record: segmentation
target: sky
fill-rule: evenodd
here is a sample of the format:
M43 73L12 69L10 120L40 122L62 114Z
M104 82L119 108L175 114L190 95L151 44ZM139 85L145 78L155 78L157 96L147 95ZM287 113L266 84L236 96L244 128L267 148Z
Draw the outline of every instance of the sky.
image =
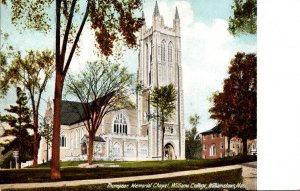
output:
M214 91L222 91L223 81L227 76L228 68L230 61L238 51L249 53L256 53L256 35L242 35L235 37L229 34L228 29L228 20L232 12L231 8L233 1L229 0L224 1L216 0L158 0L159 13L163 16L165 25L172 27L173 20L176 6L177 6L179 14L181 26L182 63L183 73L184 109L184 121L186 130L191 128L188 122L189 116L197 113L200 117L200 123L198 129L199 133L212 128L217 124L215 120L210 119L208 110L212 105L208 100ZM53 29L47 34L36 32L29 30L19 30L10 23L10 14L8 9L2 6L1 13L1 29L10 35L9 43L13 45L15 49L24 52L29 49L42 50L47 48L54 51L55 47L55 37ZM70 67L69 73L74 72L78 72L83 69L85 62L97 60L97 56L93 53L98 50L94 46L94 40L93 31L87 27L85 27L79 43L81 49L79 55L74 57ZM124 49L122 64L128 67L130 72L136 73L138 65L138 50L132 50ZM144 0L143 7L147 28L151 27L153 13L155 2L154 0ZM44 93L40 113L44 114L47 99L53 99L54 85L54 80L51 80L48 84L46 93ZM15 96L14 90L9 92L8 96L4 100L0 100L0 111L15 103Z

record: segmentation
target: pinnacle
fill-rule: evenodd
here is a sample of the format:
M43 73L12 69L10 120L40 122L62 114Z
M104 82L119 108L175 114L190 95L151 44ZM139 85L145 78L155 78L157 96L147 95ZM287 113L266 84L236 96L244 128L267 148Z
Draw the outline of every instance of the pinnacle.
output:
M160 16L158 5L157 0L156 2L153 15L153 16L157 17L155 16Z
M179 19L179 16L177 7L176 6L175 19Z

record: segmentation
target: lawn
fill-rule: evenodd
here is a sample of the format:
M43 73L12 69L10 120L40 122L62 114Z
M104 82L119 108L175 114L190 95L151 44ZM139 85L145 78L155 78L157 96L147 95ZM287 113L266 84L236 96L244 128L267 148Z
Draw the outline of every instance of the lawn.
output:
M125 182L109 184L90 185L71 187L54 187L46 188L24 189L15 189L13 190L23 191L27 190L31 191L35 191L39 190L44 191L83 191L81 190L89 191L102 190L106 191L123 190L159 190L222 190L225 188L230 188L232 191L232 186L241 185L242 181L242 169L237 169L235 170L230 170L226 171L203 174L197 175L192 175L170 178L159 179L153 180L147 180L131 182ZM213 187L212 183L218 183L217 187L218 186L226 186L221 188ZM244 190L243 188L239 187L235 190ZM4 191L12 191L12 189L7 189Z
M121 167L111 167L89 168L81 168L75 167L84 161L70 162L62 162L61 165L64 168L61 168L61 181L75 180L92 179L97 179L121 177L129 176L146 175L179 171L188 170L200 169L210 167L222 166L242 163L243 162L255 161L257 157L249 156L245 158L243 157L238 157L226 158L214 160L185 160L163 161L149 161L127 162L109 162L99 161L94 163L112 163L119 164ZM51 181L49 177L50 170L46 163L38 168L30 168L14 170L0 170L0 184L11 183L18 183L41 182L47 182Z

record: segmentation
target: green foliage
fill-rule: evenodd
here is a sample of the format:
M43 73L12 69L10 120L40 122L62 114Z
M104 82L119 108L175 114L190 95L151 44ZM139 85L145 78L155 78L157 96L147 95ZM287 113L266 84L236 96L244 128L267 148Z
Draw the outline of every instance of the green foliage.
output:
M176 99L176 91L172 83L166 86L156 87L155 86L150 97L150 101L151 105L157 108L157 113L155 117L159 119L160 119L162 134L162 139L161 148L162 154L161 152L162 160L164 160L164 154L165 156L164 149L164 141L165 127L165 123L174 111L176 107L175 103Z
M48 50L42 51L35 51L31 50L27 51L27 55L23 59L20 52L17 53L5 71L5 74L2 75L0 79L0 84L15 85L21 85L26 88L29 92L31 97L34 94L41 94L44 90L47 82L51 77L53 73L54 65L54 56L52 52ZM1 89L1 94L6 94L8 89Z
M27 98L25 94L21 89L21 88L17 87L17 106L10 106L10 108L4 110L12 114L4 115L0 117L0 121L8 123L12 128L10 129L5 129L3 136L8 138L0 145L4 147L2 154L8 153L9 151L18 150L20 158L19 162L25 162L28 160L32 159L33 150L32 147L33 141L33 137L29 135L28 130L33 129L33 125L31 123L31 118L30 120L31 113L30 109L26 106L27 104ZM8 141L9 137L10 136L16 137L12 141Z
M153 107L157 107L158 109L157 117L161 119L167 120L171 115L174 111L176 107L175 103L177 94L173 84L170 84L166 86L161 86L160 88L156 87L155 86L151 94L150 101L150 102Z
M42 137L44 137L49 147L50 145L51 147L52 133L52 126L53 126L51 121L49 121L45 118L42 119L44 120L40 123L39 128L39 135Z
M13 168L16 168L15 163L15 158L13 157L13 153L14 152L10 151L4 155L3 159L0 163L0 167L3 168L11 168L9 167ZM11 164L13 166L10 166L10 162Z
M195 113L193 116L190 116L189 121L189 123L193 126L191 127L195 127L195 129L200 122L200 116L199 115Z
M233 15L229 17L229 32L234 35L237 35L241 33L245 33L256 34L257 28L257 0L234 0L234 4L232 7L233 11Z
M124 109L132 109L135 107L129 97L132 93L129 88L132 84L133 80L133 75L128 73L127 69L125 67L121 67L119 63L112 63L111 61L103 59L97 62L91 62L87 63L86 69L77 75L69 75L66 81L66 93L78 99L83 109L83 114L80 115L88 132L90 138L94 137L101 123L104 116L113 111ZM89 150L88 154L89 164L92 164L92 151ZM81 112L77 110L73 112Z
M122 40L130 47L136 46L136 37L134 33L143 25L143 18L136 18L134 12L140 9L142 4L141 0L131 0L127 1L121 0L110 1L96 0L83 1L77 0L61 0L59 3L59 12L61 16L61 31L62 33L66 32L68 42L73 43L76 35L79 22L85 20L85 14L95 33L96 40L101 51L104 55L111 55L115 40ZM11 6L12 12L12 23L20 29L31 29L44 32L50 32L52 23L56 19L52 17L51 7L55 4L55 0L43 0L33 1L29 0L17 1L13 1L9 2L5 0L2 0L2 3L8 6Z
M197 130L197 126L200 122L200 117L199 115L195 113L195 114L189 117L189 123L190 123L192 127L191 130L186 130L185 136L186 134L185 142L186 159L200 159L201 157L201 146L199 137L196 137L198 133Z
M191 130L186 130L185 136L186 135L185 141L185 145L186 157L188 159L200 159L201 157L201 145L199 137L196 137L197 133L198 135L197 128L193 126Z
M134 78L133 74L128 73L127 68L121 67L119 63L113 63L108 60L103 59L95 62L88 62L86 66L85 70L76 75L69 75L66 79L66 83L65 94L70 95L74 97L83 104L86 116L90 116L94 113L98 113L101 118L108 113L112 111L115 111L127 108L128 109L132 109L136 106L130 101L129 96L135 92L130 92L130 88L133 83Z

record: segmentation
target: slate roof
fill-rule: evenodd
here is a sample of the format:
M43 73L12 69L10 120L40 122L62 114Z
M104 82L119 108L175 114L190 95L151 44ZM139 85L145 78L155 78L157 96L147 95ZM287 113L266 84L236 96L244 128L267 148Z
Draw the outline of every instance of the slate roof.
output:
M71 125L86 120L87 118L84 113L83 105L79 102L68 101L62 100L61 111L61 124L64 125Z
M95 136L94 141L99 142L107 142L100 136Z
M105 95L92 102L83 104L79 102L70 101L62 100L61 111L61 124L64 125L71 125L85 120L88 119L88 116L86 116L84 110L84 106L86 106L85 108L97 107L97 105L100 105L101 106L106 104L115 93L115 91L111 91L113 92L108 93ZM89 112L93 112L92 108Z
M203 132L200 134L207 134L220 133L221 131L221 129L219 125L218 125L213 128L209 130Z

